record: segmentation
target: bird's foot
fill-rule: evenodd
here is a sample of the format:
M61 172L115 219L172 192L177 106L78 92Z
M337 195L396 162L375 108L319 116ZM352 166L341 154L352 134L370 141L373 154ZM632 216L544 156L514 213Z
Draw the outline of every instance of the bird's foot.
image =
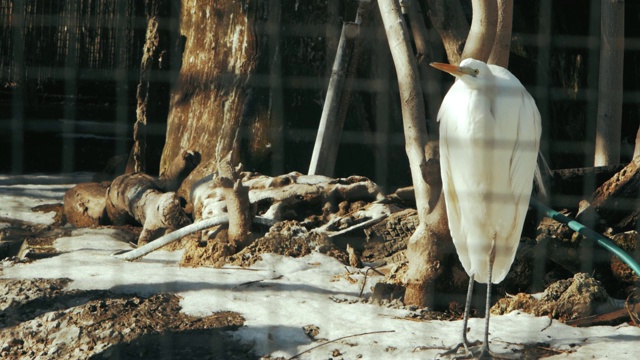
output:
M519 359L522 357L517 354L511 353L512 354L506 353L496 353L490 350L488 344L487 345L483 345L478 355L478 359L491 359L510 360Z
M518 354L502 354L496 353L490 350L488 345L483 344L481 341L477 340L477 341L470 343L467 341L459 343L450 349L442 353L438 354L438 358L459 359L497 359L506 360L519 359Z
M439 357L444 356L448 358L457 359L470 359L475 357L473 349L478 347L483 344L478 340L470 343L465 338L462 342L457 344L450 349L442 353L438 354ZM460 353L461 348L463 351L463 353ZM476 350L475 353L479 353Z

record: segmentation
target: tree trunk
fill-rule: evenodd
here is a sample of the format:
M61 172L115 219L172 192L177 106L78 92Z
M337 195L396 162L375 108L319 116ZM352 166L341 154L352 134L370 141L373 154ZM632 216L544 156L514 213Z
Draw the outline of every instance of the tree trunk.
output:
M473 17L471 26L461 59L472 58L482 61L487 62L494 46L496 36L498 21L498 12L496 0L472 0Z
M469 30L469 25L465 17L459 1L441 0L426 0L426 10L432 24L441 36L445 49L450 64L457 64L461 61L461 56Z
M614 165L619 163L620 159L621 126L622 106L624 51L624 13L625 5L624 1L610 0L603 0L601 18L601 38L598 101L598 113L596 129L595 154L594 166Z
M429 17L431 23L436 29L442 39L448 59L451 64L458 64L461 59L461 55L464 48L467 36L469 32L469 24L466 19L462 8L459 1L437 0L425 0L426 4L425 8Z
M395 0L379 0L378 3L397 74L401 100L405 139L405 146L410 166L420 224L409 240L407 252L409 267L405 280L407 288L405 299L406 303L421 306L431 306L435 301L435 284L443 269L444 253L441 248L449 236L441 193L441 183L435 145L427 143L428 137L425 121L425 110L417 65L410 46L408 31L399 8Z
M498 16L497 31L494 44L488 60L489 63L501 66L508 69L511 42L513 11L513 0L497 0Z
M243 3L230 0L210 0L204 1L186 0L181 2L180 25L180 32L185 40L182 65L171 95L166 142L163 150L160 167L161 174L169 167L171 162L185 147L200 153L202 160L201 166L195 170L185 183L190 183L212 173L219 161L234 149L237 154L236 135L243 118L243 112L247 103L247 85L251 76L256 72L260 44L256 32L256 22L260 16L255 5L250 5L245 9ZM189 191L185 191L182 195L188 199Z
M328 23L327 3L323 0L308 0L303 7L293 0L239 2L231 0L187 0L181 2L180 31L184 44L181 67L171 95L166 141L161 160L160 173L165 170L173 157L185 147L201 154L202 163L184 182L178 193L190 203L193 190L198 181L213 174L219 162L231 151L236 158L231 163L242 163L246 168L265 173L281 174L285 169L284 148L286 139L285 124L292 119L298 120L296 112L305 111L304 120L316 121L314 109L306 103L298 108L284 108L309 97L309 89L285 88L284 77L291 75L318 79L326 74L325 56L319 56L325 49L325 27L338 26L337 18L331 18L332 23ZM299 35L300 28L312 33ZM309 126L298 121L296 127ZM319 117L321 106L316 105Z

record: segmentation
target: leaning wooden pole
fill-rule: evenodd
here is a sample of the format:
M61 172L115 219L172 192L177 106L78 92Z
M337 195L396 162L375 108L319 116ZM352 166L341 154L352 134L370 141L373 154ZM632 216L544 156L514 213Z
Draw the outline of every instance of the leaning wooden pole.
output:
M343 26L326 96L308 174L311 175L321 175L332 176L333 174L337 152L344 123L344 117L340 117L340 100L345 89L348 65L354 46L353 39L358 36L359 28L358 24L345 22Z
M366 0L360 0L355 22L344 22L328 88L308 174L313 175L320 174L332 177L334 172L340 140L350 101L353 79L363 47L363 40L360 33L362 24L369 16L372 1Z
M378 0L381 15L398 78L405 138L405 148L409 161L418 213L419 225L409 241L407 252L409 267L405 280L406 286L405 303L421 306L433 305L434 286L443 268L441 264L444 253L440 247L449 236L443 202L439 201L441 190L441 183L435 146L428 143L424 104L417 63L412 51L407 27L396 0Z

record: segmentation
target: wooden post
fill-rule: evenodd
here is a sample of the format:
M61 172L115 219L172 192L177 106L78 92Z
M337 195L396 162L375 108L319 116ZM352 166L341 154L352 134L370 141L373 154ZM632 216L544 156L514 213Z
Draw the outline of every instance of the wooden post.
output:
M316 140L308 173L310 175L320 175L333 176L336 158L345 118L345 116L339 116L340 112L341 97L344 91L347 73L347 69L354 46L353 38L357 37L360 30L359 25L345 22L343 25L339 43L326 96Z
M598 100L594 166L614 165L620 163L621 122L622 110L624 51L624 13L625 5L624 1L614 0L603 0L601 18L601 37Z

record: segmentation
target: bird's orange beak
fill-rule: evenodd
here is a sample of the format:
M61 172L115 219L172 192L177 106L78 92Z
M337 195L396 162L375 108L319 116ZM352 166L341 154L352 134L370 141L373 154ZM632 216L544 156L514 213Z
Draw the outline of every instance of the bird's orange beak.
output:
M461 68L455 65L448 64L444 63L433 62L429 65L439 70L444 71L456 77L458 77L466 74Z

